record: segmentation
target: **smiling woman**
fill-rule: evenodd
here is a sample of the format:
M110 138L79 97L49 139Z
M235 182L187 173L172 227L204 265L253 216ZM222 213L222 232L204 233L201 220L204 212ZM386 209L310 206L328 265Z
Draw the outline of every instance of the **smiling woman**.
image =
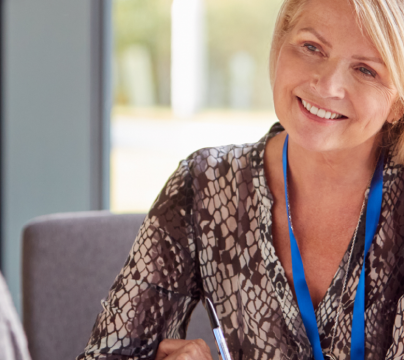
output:
M361 132L366 131L370 135L374 135L380 131L385 122L397 124L403 113L404 84L404 45L403 4L399 1L362 1L358 0L317 2L292 0L285 2L280 12L271 49L270 71L272 84L274 88L274 98L284 102L292 99L277 90L277 85L286 86L284 77L289 75L294 81L294 100L307 101L309 105L303 107L316 116L315 109L323 118L324 100L314 99L309 89L315 87L317 91L332 109L326 112L337 113L345 120L350 117L349 121L339 122L323 122L330 125L325 131L332 135L318 134L325 149L333 149L332 136L346 142L352 141L352 147L363 139L351 132L351 140L340 138L341 131L345 133L348 126L354 131ZM396 149L399 161L404 164L404 135L401 126L385 126L385 136L391 143L400 142ZM279 111L289 108L278 104ZM306 12L309 4L311 12ZM311 80L298 84L307 80L311 75ZM307 137L306 142L313 140ZM275 81L281 76L281 81Z
M324 1L313 4L310 12L302 11L291 31L285 35L277 57L276 71L273 79L275 107L279 119L283 119L282 124L294 140L302 146L317 151L349 151L353 148L360 149L368 153L386 120L391 123L398 115L394 113L393 104L399 101L398 91L389 71L369 37L358 25L355 13L350 12L351 4L332 1ZM337 114L333 119L328 119L324 116L327 112ZM307 107L302 101L308 102Z
M232 360L265 359L384 359L404 359L404 174L403 108L404 90L404 0L285 0L277 21L270 59L270 70L276 112L279 122L257 143L200 149L182 161L156 200L138 235L124 267L113 285L86 349L79 359L167 359L211 360L211 355L203 341L183 340L192 310L200 299L209 299L215 304Z

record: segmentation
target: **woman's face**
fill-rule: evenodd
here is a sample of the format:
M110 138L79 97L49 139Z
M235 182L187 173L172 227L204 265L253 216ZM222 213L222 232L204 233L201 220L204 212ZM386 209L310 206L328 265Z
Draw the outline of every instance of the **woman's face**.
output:
M392 106L398 98L398 94L387 69L382 60L380 55L367 36L362 34L358 26L351 6L347 0L310 0L305 7L301 16L294 27L285 38L278 57L274 85L274 98L275 108L278 118L294 142L307 149L319 152L348 149L363 145L372 146L379 131L386 120L394 121Z

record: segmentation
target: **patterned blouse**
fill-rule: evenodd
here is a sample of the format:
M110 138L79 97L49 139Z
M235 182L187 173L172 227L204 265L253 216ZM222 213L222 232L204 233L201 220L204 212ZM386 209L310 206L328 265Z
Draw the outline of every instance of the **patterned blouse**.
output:
M233 360L261 359L313 359L313 354L298 307L272 242L272 214L273 197L266 183L263 160L266 141L283 129L278 123L257 143L200 149L181 162L154 203L137 236L126 263L114 283L106 300L102 300L103 310L98 316L92 334L85 351L77 359L102 359L115 360L154 359L159 343L166 338L184 338L191 313L199 301L209 297L215 305ZM382 211L378 229L366 260L366 359L404 359L404 220L403 167L395 163L391 149L385 159ZM340 359L350 359L350 338L354 298L363 262L365 219L365 211L361 219L351 264L347 270L350 248L349 246L323 299L316 309L316 313L322 347L325 352L330 349L340 298L342 302L334 342L334 354ZM342 299L341 292L346 271L349 279Z

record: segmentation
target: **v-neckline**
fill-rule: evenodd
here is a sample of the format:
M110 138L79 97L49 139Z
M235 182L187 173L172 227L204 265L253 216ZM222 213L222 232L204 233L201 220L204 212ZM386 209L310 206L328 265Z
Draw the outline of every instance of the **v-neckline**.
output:
M284 130L279 123L274 125L268 133L259 141L253 147L247 155L250 166L255 195L259 204L259 235L257 239L263 264L267 270L267 276L272 288L272 297L278 301L280 313L283 318L285 329L289 334L291 341L299 348L298 352L303 352L311 347L296 300L293 296L285 271L273 244L272 223L272 208L274 201L273 195L268 186L265 175L264 162L265 147L269 139ZM341 298L341 293L352 239L345 252L328 288L315 311L322 349L326 352L330 351L331 344L340 301L342 301L341 305L338 326L336 332L336 341L340 341L346 336L344 331L350 331L349 319L352 315L353 303L355 297L357 284L359 280L360 268L364 262L363 253L365 237L365 225L366 211L364 211L358 231L356 243L353 250L351 263L348 272L348 282L346 290ZM392 191L401 191L396 182L402 178L404 166L397 162L395 149L390 146L385 155L385 162L383 172L383 196L381 222L379 226L383 227L383 221L387 221L385 211L389 215L390 208L388 195ZM383 247L383 240L378 233L378 238L374 240L368 255L370 262L375 251L380 251L379 246ZM366 311L380 293L375 292L370 287L366 294ZM370 271L367 275L367 281L374 281L375 272Z
M302 327L296 325L296 321L303 324L300 312L295 295L292 290L292 287L286 276L286 272L278 256L275 248L273 244L272 223L272 207L274 203L273 195L269 187L265 176L264 165L264 154L266 145L269 140L277 134L277 132L270 132L260 142L262 147L256 156L253 165L255 168L255 174L257 182L256 189L262 200L267 199L267 201L261 201L261 207L265 208L261 215L261 221L268 222L268 229L264 241L270 243L272 259L275 263L271 264L278 269L283 278L284 287L283 291L276 291L279 302L284 304L282 311L287 319L288 326L291 330ZM324 328L330 322L334 323L339 303L342 299L341 294L345 272L352 273L352 263L350 269L346 269L348 262L353 239L352 237L333 277L323 297L316 308L315 313L320 335ZM355 249L362 247L364 242L363 229L365 215L365 211L361 216L355 247L352 251L355 253ZM285 298L289 298L290 306L285 305ZM277 284L273 283L273 286L276 290ZM268 260L263 257L265 262ZM265 211L266 215L262 215Z

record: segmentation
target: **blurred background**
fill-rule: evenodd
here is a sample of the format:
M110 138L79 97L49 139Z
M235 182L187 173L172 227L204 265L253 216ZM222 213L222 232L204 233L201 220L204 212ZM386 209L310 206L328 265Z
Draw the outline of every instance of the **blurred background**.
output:
M281 0L102 0L58 2L51 0L26 1L22 0L2 0L1 87L1 230L1 267L19 310L21 301L20 282L20 239L23 226L32 218L45 214L106 209L115 212L147 212L158 193L180 160L202 147L259 141L276 121L269 78L268 61L273 28Z
M111 210L119 212L147 211L170 174L174 171L180 160L202 147L257 141L264 135L275 120L273 110L272 95L268 73L268 59L273 27L280 1L274 0L256 0L252 3L247 0L178 0L173 2L165 0L113 0L113 94L111 166Z

